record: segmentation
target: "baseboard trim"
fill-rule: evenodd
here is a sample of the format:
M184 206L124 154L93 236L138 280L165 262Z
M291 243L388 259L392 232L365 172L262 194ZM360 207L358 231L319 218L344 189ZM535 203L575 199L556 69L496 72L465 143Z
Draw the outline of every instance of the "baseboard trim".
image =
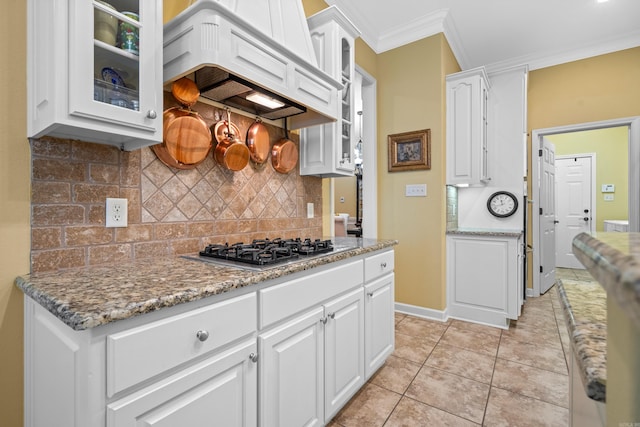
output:
M444 311L440 310L436 310L423 307L400 303L395 303L395 311L401 313L407 314L432 320L444 322L448 320L448 313L446 308Z

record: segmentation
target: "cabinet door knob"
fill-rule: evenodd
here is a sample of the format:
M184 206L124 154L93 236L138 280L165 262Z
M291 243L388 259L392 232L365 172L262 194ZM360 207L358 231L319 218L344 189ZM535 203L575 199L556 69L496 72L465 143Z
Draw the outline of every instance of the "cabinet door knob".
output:
M374 293L372 292L368 292L367 295L369 297L373 297L374 295Z
M155 119L157 116L157 114L155 110L149 110L147 114L147 117L151 119Z
M256 363L258 360L258 355L256 353L252 353L249 355L249 359L253 362Z
M320 320L320 321L322 324L326 324L328 320L328 317L322 317Z
M209 332L205 330L199 330L198 332L197 330L196 336L199 340L199 341L203 342L207 340L209 336Z
M327 316L330 317L331 319L335 319L335 312L333 313L331 313Z
M387 267L387 263L386 262L382 262L380 265L382 269L386 268Z

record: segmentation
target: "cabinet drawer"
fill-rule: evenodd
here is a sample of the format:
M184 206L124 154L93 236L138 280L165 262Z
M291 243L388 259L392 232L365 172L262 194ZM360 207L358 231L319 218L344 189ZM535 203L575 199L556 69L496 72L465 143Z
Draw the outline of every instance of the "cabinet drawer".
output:
M127 388L231 342L256 331L257 323L256 306L256 294L253 293L222 302L107 336L106 340L107 356L107 392L109 397ZM203 340L197 336L200 331L208 333L208 337Z
M260 291L260 327L262 328L322 302L352 288L362 284L363 276L362 261L358 260L329 270L309 275L281 284Z
M364 264L364 274L365 282L368 282L376 278L393 271L394 269L394 251L388 251L383 253L371 256L365 259Z

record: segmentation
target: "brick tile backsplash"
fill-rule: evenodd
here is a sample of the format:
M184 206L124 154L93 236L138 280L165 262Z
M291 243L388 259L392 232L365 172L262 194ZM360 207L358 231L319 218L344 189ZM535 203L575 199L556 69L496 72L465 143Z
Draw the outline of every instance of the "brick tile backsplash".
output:
M34 273L118 263L152 257L194 254L209 243L248 242L256 238L322 237L322 180L314 177L300 177L297 169L288 174L275 173L269 161L263 165L249 165L239 172L229 171L217 164L210 155L194 169L177 170L164 165L149 147L126 153L114 147L72 140L42 138L31 140L32 168L31 269ZM128 228L105 228L105 200L108 196L128 198ZM224 117L214 107L198 105L198 109L210 126L214 124L214 118ZM254 120L243 117L236 122L243 135ZM306 205L309 201L316 204L315 219L306 219ZM282 137L282 129L268 125L273 143ZM292 134L290 139L297 140L297 135Z

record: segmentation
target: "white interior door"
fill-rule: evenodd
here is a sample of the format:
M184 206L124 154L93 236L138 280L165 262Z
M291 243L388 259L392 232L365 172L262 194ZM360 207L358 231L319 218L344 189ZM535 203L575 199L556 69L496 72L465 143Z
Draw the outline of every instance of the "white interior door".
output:
M541 263L540 276L540 293L543 294L555 283L556 243L556 237L555 230L556 226L555 195L555 146L547 139L542 137L542 146L540 182L540 214L539 218L540 224L541 241L540 256Z
M579 233L592 231L592 218L594 210L592 203L592 156L582 156L556 158L556 169L557 217L558 223L556 227L556 267L579 269L584 269L583 265L578 261L572 251L572 240Z

